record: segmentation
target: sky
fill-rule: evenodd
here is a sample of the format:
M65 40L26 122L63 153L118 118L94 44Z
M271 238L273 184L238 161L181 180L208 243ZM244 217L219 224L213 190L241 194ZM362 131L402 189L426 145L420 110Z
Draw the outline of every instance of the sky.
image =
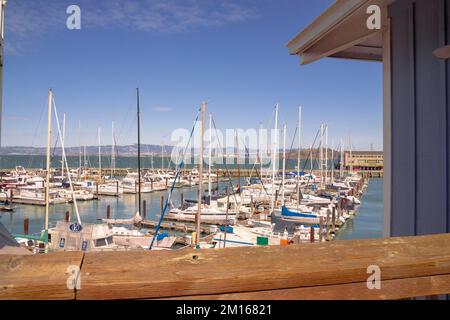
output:
M311 144L321 123L327 123L329 130L329 143L351 138L354 149L382 149L382 67L380 63L333 59L324 59L302 67L297 56L290 56L286 44L334 1L327 0L167 0L137 0L133 1L111 0L9 0L5 12L5 38L2 146L45 146L47 90L52 87L59 116L66 112L66 146L97 145L97 129L101 127L101 142L111 144L111 122L115 122L117 144L136 144L135 95L136 86L140 88L142 129L140 142L152 144L176 144L170 140L172 131L178 128L190 129L202 100L208 102L207 111L212 113L218 128L258 128L261 122L265 127L273 126L273 110L276 103L280 105L280 126L286 122L290 140L295 132L298 106L302 105L302 145ZM81 30L68 30L66 8L73 3L81 8Z

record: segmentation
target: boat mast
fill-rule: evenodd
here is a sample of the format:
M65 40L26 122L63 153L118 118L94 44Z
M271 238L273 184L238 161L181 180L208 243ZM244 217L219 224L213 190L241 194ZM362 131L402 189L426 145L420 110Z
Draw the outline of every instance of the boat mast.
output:
M350 157L350 165L349 170L350 168L350 174L354 173L353 172L353 164L352 153L352 149L351 136L349 136L349 141Z
M343 145L343 141L341 137L340 144L340 174L339 172L340 176L340 179L344 178L343 177L343 166L344 158Z
M324 183L326 186L328 175L328 126L329 125L325 124L325 176Z
M332 138L331 143L331 183L335 182L334 181L334 142Z
M50 160L51 138L51 127L52 109L53 91L50 89L48 93L48 118L47 139L46 162L46 176L45 199L45 221L44 228L46 232L48 231L49 217L49 200L50 178Z
M262 123L260 123L259 136L259 142L260 140L258 154L260 165L260 173L262 179L263 173L263 167L262 154L263 146L261 142L262 138L263 127Z
M319 152L320 156L320 179L322 186L324 177L323 176L324 172L323 167L323 146L324 130L324 126L322 123L320 126L320 148Z
M299 205L300 195L300 175L301 155L301 126L302 108L300 105L298 113L298 146L297 165L297 199Z
M285 193L285 175L286 157L286 124L284 124L283 129L283 155L282 174L282 204L284 207Z
M79 151L79 166L78 175L82 174L81 173L82 163L82 152L81 135L81 122L79 119L78 124L78 133Z
M101 156L101 139L100 137L101 133L101 129L99 126L98 131L98 152L99 168L99 173L100 181L102 178L102 173Z
M211 164L212 158L212 113L210 113L209 116L209 156L208 175L208 193L209 199L211 202L211 170L212 162Z
M278 114L279 104L277 103L275 107L275 118L274 133L274 137L272 155L272 191L271 189L272 195L271 206L271 210L272 212L275 208L275 195L273 194L275 189L275 177L276 163L278 135Z
M198 198L198 209L195 221L196 227L196 237L195 242L198 246L201 232L200 226L201 220L202 197L203 169L203 161L204 139L205 116L206 108L206 102L202 102L201 110L202 116L201 132L200 143L199 177Z
M161 148L161 169L163 173L164 171L164 146L162 143Z
M66 119L66 115L64 112L63 117L63 124L61 141L62 145L64 145L65 139L65 127ZM62 151L61 154L61 182L64 178L64 156ZM69 175L69 172L68 173Z
M115 145L114 128L114 122L112 122L112 141L111 158L111 176L112 178L115 174Z
M140 141L140 109L139 92L139 88L136 89L137 105L137 125L138 145L138 198L139 206L138 204L139 214L141 214L142 213L141 208L141 162L140 156L141 158Z

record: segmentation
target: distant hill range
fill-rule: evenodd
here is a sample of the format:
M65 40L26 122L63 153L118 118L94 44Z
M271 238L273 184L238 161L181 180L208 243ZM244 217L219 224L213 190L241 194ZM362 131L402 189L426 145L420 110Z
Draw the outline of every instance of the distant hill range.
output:
M0 155L46 155L46 147L36 147L14 146L6 146L0 148ZM133 156L137 155L137 144L133 145L116 146L115 149L116 156ZM141 155L162 155L162 145L157 145L141 144ZM84 154L84 147L66 147L65 150L67 156L77 156L81 153ZM98 146L86 146L86 155L98 155ZM101 146L101 153L104 155L110 155L113 147L110 145ZM170 155L173 148L173 146L164 145L164 155ZM61 147L52 148L51 151L52 155L61 155L62 151Z

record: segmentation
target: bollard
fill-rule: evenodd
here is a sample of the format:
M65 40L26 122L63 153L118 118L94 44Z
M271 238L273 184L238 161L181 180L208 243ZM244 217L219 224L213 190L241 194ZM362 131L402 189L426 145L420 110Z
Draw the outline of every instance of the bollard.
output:
M313 243L314 243L315 239L315 233L314 228L315 227L311 226L310 231L310 242Z
M110 205L108 205L107 208L107 219L110 219Z
M164 195L162 195L161 198L160 204L161 214L163 213L164 207Z
M29 218L25 218L23 222L24 234L24 235L28 235L29 231Z
M143 200L143 218L146 219L146 200Z
M68 209L65 214L65 221L68 222L70 221L70 213Z

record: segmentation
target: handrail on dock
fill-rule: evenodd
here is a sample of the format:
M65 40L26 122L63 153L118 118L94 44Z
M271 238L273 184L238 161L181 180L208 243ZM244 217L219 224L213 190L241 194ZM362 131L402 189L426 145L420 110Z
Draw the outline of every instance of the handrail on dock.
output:
M20 256L0 255L0 299L244 299L402 299L414 297L431 296L450 293L450 234L340 241L282 246L258 246L220 249L186 249L170 251L80 252L57 252L45 254Z

